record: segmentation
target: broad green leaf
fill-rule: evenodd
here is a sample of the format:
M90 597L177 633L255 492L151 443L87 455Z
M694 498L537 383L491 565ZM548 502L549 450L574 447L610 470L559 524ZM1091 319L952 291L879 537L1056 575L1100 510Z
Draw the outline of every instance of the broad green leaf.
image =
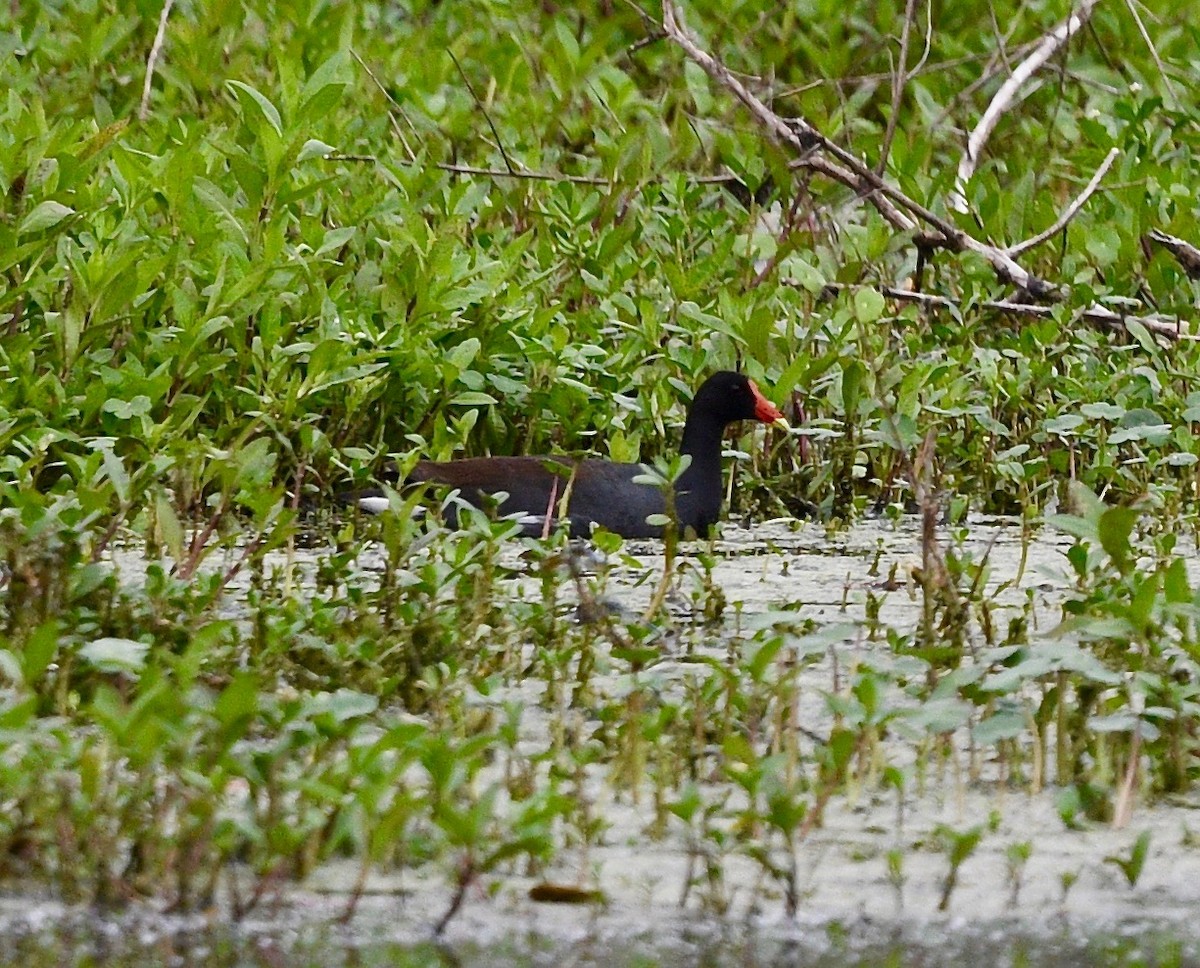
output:
M296 160L297 164L302 163L313 158L324 157L332 153L336 152L336 148L322 141L315 139L308 139L301 148Z
M166 493L160 490L155 495L155 515L159 537L167 547L167 551L176 562L182 561L184 553L184 534L182 526L171 502Z
M1118 566L1124 568L1131 551L1129 537L1139 515L1135 509L1123 508L1109 508L1101 514L1098 523L1098 536L1103 548Z
M314 254L315 258L332 251L340 249L357 234L357 226L345 226L340 228L330 229L326 232L321 244Z
M479 339L472 337L463 341L452 348L446 353L445 358L447 362L460 372L466 369L477 357L481 348L481 343Z
M495 398L486 393L471 391L467 391L456 395L447 402L453 406L484 406L493 405L497 403Z
M856 289L853 299L853 303L855 318L861 323L874 323L882 317L886 306L886 302L883 296L874 288L863 286Z
M29 213L21 223L18 231L22 234L37 232L52 227L67 218L75 214L75 209L52 200L48 200L40 203Z
M258 109L261 114L277 135L282 137L283 129L280 113L273 103L263 94L250 85L241 81L230 79L225 83L237 92L246 95Z

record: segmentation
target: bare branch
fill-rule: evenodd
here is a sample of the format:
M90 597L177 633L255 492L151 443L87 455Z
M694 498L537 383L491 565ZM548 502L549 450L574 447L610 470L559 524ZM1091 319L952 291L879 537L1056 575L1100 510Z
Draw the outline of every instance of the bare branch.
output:
M149 103L154 73L165 38L165 32L169 16L174 0L164 0L155 36L147 59L146 72L141 100L138 113L139 120L145 120L149 112Z
M915 16L916 0L906 0L897 65L893 74L891 86L892 90L891 110L875 170L881 177L886 171L887 161L894 138L904 90L909 75L907 71L908 50L912 23Z
M369 66L355 50L351 47L351 53L390 104L409 126L412 131L416 133L415 127L404 112L400 104L395 100ZM416 161L416 156L394 114L389 110L388 115L395 134L408 155L410 161Z
M1155 335L1170 340L1200 341L1200 336L1185 330L1182 320L1162 315L1141 316L1119 313L1102 306L1095 304L1079 311L1079 318L1117 330L1128 330L1128 323L1136 323ZM945 296L885 286L871 286L885 298L936 308L962 310L962 305L957 301ZM971 308L989 310L1011 315L1041 318L1050 318L1055 312L1054 307L1006 300L986 300L971 304ZM825 286L826 291L841 292L865 287L846 284L830 283ZM789 285L797 284L784 281Z
M873 187L855 173L819 155L811 154L790 163L791 168L807 168L825 175L831 179L847 186L863 197L867 197L885 219L896 229L903 232L916 232L918 223L893 204L890 199L875 192Z
M507 169L510 174L517 174L504 147L498 131L481 99L477 95L471 82L452 50L447 48L448 53L476 105L483 115L496 141L496 146L500 153Z
M1185 240L1153 228L1146 235L1147 239L1156 243L1168 250L1177 260L1191 279L1200 279L1200 249Z
M1020 63L996 93L969 138L966 151L959 163L955 187L949 198L949 204L957 211L965 213L969 210L965 195L967 183L973 175L983 148L1000 118L1010 107L1024 84L1054 55L1087 20L1098 0L1083 0L1077 10L1045 36L1031 54Z
M457 164L428 162L422 163L412 159L392 162L405 167L416 167L422 164L449 173L463 175L496 178L508 178L558 183L563 182L600 186L611 186L616 180L598 176L575 175L558 172L545 172L526 170L514 171ZM684 175L691 184L723 185L741 182L736 174L730 174L700 176ZM380 164L376 155L337 152L325 155L323 160ZM675 173L666 173L661 178L650 180L646 184L658 184L677 177Z
M883 195L905 212L933 227L937 233L927 233L921 242L926 245L945 248L953 252L973 251L988 261L1000 279L1020 287L1038 298L1060 297L1062 293L1057 287L1031 274L999 248L977 240L887 183L853 154L829 139L802 117L783 118L770 109L720 62L699 47L692 35L682 26L673 0L663 0L663 27L669 38L716 81L736 96L774 139L796 151L804 163L819 170L819 166L810 160L817 149L831 155L842 168L849 170L858 184L870 189L873 203L878 204L878 198Z
M1168 76L1164 65L1149 35L1138 11L1136 0L1124 0L1136 24L1144 42L1149 49L1162 78L1165 86L1173 101L1179 104L1179 99L1175 89L1172 85Z
M1053 225L1029 239L1008 247L1005 251L1010 255L1015 257L1027 250L1036 246L1059 233L1079 211L1089 198L1097 189L1100 183L1120 153L1119 149L1114 146L1110 151L1087 185L1063 212Z

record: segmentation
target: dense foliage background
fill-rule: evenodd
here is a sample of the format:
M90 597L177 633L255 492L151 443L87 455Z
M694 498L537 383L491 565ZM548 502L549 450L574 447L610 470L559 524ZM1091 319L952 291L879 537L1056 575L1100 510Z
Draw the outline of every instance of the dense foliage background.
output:
M452 887L447 921L473 880L520 857L534 867L602 836L589 783L651 792L657 836L679 829L720 913L721 859L742 850L796 902L795 850L831 797L850 786L906 788L930 758L953 757L960 737L998 757L1011 783L1068 788L1065 823L1120 813L1135 795L1187 789L1195 775L1192 724L1200 707L1200 609L1173 534L1197 522L1197 344L1083 322L1088 305L1194 319L1198 289L1168 252L1142 242L1151 229L1196 239L1197 25L1189 4L1106 0L1001 121L967 190L969 214L946 206L966 135L1008 72L1070 8L1066 0L918 3L886 177L978 237L1013 244L1049 227L1115 147L1120 156L1097 192L1062 232L1021 256L1028 269L1070 290L1048 319L996 314L980 304L1010 294L980 257L936 252L929 264L860 197L798 167L631 2L179 0L165 12L158 0L0 4L0 823L0 877L42 877L68 898L206 905L221 883L236 914L330 856L354 856L367 869L440 862ZM877 587L865 592L871 661L835 672L816 726L793 730L800 670L832 647L786 610L730 633L707 550L690 563L692 618L683 647L701 656L674 692L643 686L665 640L652 621L575 625L553 543L531 545L534 596L514 596L498 557L506 526L477 519L463 535L419 528L405 515L330 524L305 566L294 559L304 509L397 456L578 451L649 461L670 453L690 390L711 369L745 368L800 428L745 448L738 501L771 513L814 505L831 522L884 503L898 516L912 498L908 458L932 434L931 476L958 515L968 507L1036 515L1075 480L1076 511L1070 635L1049 645L1032 629L1032 601L994 623L984 564L948 554L937 577L924 559L921 629L881 629ZM798 114L876 166L889 122L904 3L845 0L701 0L684 11L699 39L784 115ZM544 679L541 746L519 743L524 682ZM889 724L905 716L920 739L903 767L881 767ZM912 283L951 302L937 310L895 303L878 289Z
M144 120L137 115L160 10L158 3L15 3L0 16L6 96L0 125L1 445L6 495L85 490L100 516L133 512L158 496L188 515L202 496L230 486L221 468L251 443L269 496L329 486L385 451L502 453L584 448L623 459L661 455L689 391L707 370L743 364L781 404L802 401L805 426L829 433L808 464L781 448L770 463L774 493L844 510L848 499L895 498L892 414L906 446L935 429L945 484L983 506L1014 510L1069 474L1132 495L1149 486L1193 494L1192 349L1091 331L1071 309L1132 299L1190 319L1197 290L1165 252L1147 259L1139 238L1156 226L1186 237L1194 222L1192 57L1197 28L1178 4L1151 3L1144 21L1165 75L1125 4L1105 3L997 129L968 193L975 215L962 223L979 236L1012 243L1047 227L1115 145L1122 155L1101 190L1062 234L1023 257L1029 268L1073 290L1053 321L968 312L977 300L1007 294L981 260L939 255L923 286L958 300L963 313L891 307L865 289L821 297L825 282L902 284L916 268L916 248L842 188L792 172L744 112L664 39L645 44L650 26L626 3L229 3L178 4L169 16ZM709 46L788 114L797 112L874 164L887 120L902 3L691 4L687 16ZM924 10L914 27L907 81L887 172L902 189L941 212L968 129L1014 59L1066 14L1066 2L933 5L927 52ZM781 241L755 219L774 204L788 211L799 194L794 230ZM461 174L440 164L550 173L548 180ZM710 179L733 172L759 202ZM779 257L760 282L756 260ZM108 487L118 464L130 482Z

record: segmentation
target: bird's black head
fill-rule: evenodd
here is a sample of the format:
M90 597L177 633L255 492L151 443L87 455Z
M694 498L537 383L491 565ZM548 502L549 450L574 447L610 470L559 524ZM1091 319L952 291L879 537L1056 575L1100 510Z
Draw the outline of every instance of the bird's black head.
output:
M712 415L725 423L746 419L753 419L765 423L771 423L782 418L782 414L762 394L753 381L743 374L730 371L719 371L708 378L698 389L692 402L692 410Z

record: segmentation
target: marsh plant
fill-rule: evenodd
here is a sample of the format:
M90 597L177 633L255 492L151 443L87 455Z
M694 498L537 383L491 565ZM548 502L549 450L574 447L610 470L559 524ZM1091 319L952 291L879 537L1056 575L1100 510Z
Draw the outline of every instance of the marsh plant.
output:
M143 4L0 4L0 838L0 880L44 884L65 900L199 909L220 898L244 916L334 857L358 863L348 915L375 871L440 870L445 891L439 931L483 888L562 866L587 881L609 803L648 809L647 839L683 838L688 861L682 900L725 914L739 890L727 867L748 859L790 914L799 909L802 853L834 805L895 796L899 831L907 798L963 791L985 776L1035 792L1059 784L1064 821L1129 823L1141 799L1193 788L1200 609L1179 536L1196 533L1200 346L1177 335L1196 314L1190 270L1153 239L1193 230L1187 163L1200 146L1191 106L1168 78L1195 59L1177 4L1151 0L1152 45L1140 16L1116 8L1073 37L1055 82L1038 87L998 126L964 195L963 230L1015 247L1051 303L1006 309L1011 289L976 248L898 226L861 186L883 176L929 211L945 212L962 126L940 122L975 112L982 64L1009 63L1062 15L1061 2L994 3L995 20L1014 31L981 30L973 5L936 4L920 71L899 81L896 5L855 3L827 17L777 3L689 4L691 27L741 74L772 78L779 102L883 173L848 187L762 134L705 70L628 4L320 3ZM583 566L562 534L531 543L492 508L461 511L455 531L442 526L450 495L392 489L378 518L332 510L337 492L398 482L420 457L579 453L647 464L649 485L669 488L684 469L674 450L687 395L703 374L739 366L794 418L791 434L730 439L729 521L814 515L830 537L865 514L922 515L921 567L874 576L863 627L816 623L785 581L774 609L754 616L713 581L718 543L689 551L671 529L653 568L615 535L596 536L606 562ZM1003 623L987 555L965 552L968 511L1019 514L1024 534L1057 502L1073 593L1053 637L1034 628L1033 595ZM919 626L895 628L880 618L891 594L917 597ZM950 836L945 903L973 843ZM641 598L641 614L609 601L616 575ZM848 616L860 591L847 581L840 599ZM1104 190L1077 193L1099 171Z

